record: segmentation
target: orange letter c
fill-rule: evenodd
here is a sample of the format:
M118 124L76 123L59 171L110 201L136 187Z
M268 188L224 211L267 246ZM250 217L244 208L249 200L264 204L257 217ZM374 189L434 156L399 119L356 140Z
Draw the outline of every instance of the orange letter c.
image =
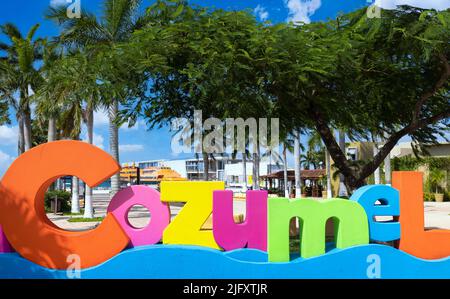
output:
M75 254L80 257L81 268L88 268L99 264L119 253L127 246L129 239L112 214L108 214L104 220L96 229L86 232L71 232L60 229L48 220L44 208L44 196L47 189L56 178L67 175L77 176L90 186L96 186L120 170L120 166L105 152L89 144L78 141L57 141L36 147L17 158L5 174L0 184L0 223L8 240L16 251L23 257L44 267L55 269L67 269L67 256Z

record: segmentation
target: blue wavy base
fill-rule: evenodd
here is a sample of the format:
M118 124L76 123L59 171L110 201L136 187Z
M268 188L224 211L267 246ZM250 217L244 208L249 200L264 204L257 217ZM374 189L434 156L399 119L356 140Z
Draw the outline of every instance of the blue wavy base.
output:
M332 249L324 255L307 259L298 258L288 263L267 263L267 253L261 251L249 249L242 249L229 252L223 252L209 248L193 246L159 245L139 247L124 251L113 258L98 266L81 271L81 278L89 279L154 278L194 279L199 278L251 278L255 279L276 278L370 278L372 260L368 256L375 255L379 256L381 278L450 278L450 258L432 261L420 259L388 246L380 245L371 245L357 246L345 249ZM66 271L46 269L27 260L14 253L9 254L0 254L0 278L67 278Z

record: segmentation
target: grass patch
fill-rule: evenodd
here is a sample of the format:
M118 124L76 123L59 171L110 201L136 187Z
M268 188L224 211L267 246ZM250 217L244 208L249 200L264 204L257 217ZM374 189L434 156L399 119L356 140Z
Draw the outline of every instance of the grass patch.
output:
M76 213L66 212L62 214L65 216L79 216L84 215L84 211L82 210L80 210L80 213Z
M99 222L103 221L104 217L100 217L88 218L74 217L76 218L71 218L66 221L71 222Z

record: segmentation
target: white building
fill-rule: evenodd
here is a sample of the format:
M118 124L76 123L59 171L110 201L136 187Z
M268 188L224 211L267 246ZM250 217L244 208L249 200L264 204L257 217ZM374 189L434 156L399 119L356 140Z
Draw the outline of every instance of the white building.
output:
M428 152L429 155L433 157L450 157L450 143L440 143L438 144L434 144L426 145L425 148ZM404 143L400 143L393 148L391 152L391 157L400 157L413 155L413 150L411 144L411 142L402 142Z
M244 186L243 163L241 159L232 159L231 157L223 156L219 156L209 160L209 176L210 180L218 180L225 181L228 186L233 186L240 187ZM122 164L125 165L129 165L133 164L142 169L152 167L169 167L180 174L181 176L190 180L204 180L204 164L203 160L200 156L199 158L174 160L156 160L129 162ZM260 161L260 175L266 175L277 171L283 169L283 164L276 163L267 158ZM253 162L246 162L247 184L251 186L253 169Z

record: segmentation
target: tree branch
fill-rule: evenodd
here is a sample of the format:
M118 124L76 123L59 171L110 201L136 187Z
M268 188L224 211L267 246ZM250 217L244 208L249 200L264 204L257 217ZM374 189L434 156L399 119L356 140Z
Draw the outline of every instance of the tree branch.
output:
M355 173L346 157L345 153L342 150L336 140L324 117L320 111L315 105L311 103L309 111L315 118L315 126L317 131L320 135L328 151L334 162L340 170L343 175L348 179L352 181L356 179Z
M426 126L437 122L443 119L450 117L450 108L444 111L429 118L422 119L413 123L413 122L399 131L391 135L387 140L383 147L379 149L378 154L369 162L363 167L358 175L358 179L362 181L366 178L377 169L400 139L406 135Z

